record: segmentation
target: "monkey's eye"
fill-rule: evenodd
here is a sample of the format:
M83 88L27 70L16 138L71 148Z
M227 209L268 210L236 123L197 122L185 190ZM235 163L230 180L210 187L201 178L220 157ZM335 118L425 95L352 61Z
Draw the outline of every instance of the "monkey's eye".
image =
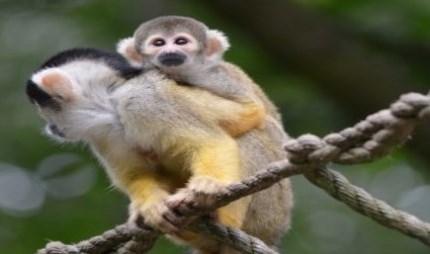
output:
M187 39L183 37L180 37L175 40L175 44L180 45L184 45L188 43L189 42L188 39Z
M160 39L157 39L153 40L152 45L158 47L164 46L166 43L164 39L158 38Z

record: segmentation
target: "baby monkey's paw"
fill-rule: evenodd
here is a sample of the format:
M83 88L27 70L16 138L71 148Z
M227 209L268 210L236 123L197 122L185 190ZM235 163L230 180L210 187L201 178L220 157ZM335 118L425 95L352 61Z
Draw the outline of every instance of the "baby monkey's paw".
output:
M189 190L193 193L193 198L194 206L201 209L205 209L209 208L213 206L217 200L218 195L223 194L227 192L227 184L223 183L207 177L195 177L187 186Z
M143 209L140 207L131 207L130 210L129 224L131 224L140 228L147 229L152 228L157 229L162 232L168 234L175 234L179 232L179 226L183 224L183 217L176 214L168 207L164 201L159 202L155 203L148 207Z

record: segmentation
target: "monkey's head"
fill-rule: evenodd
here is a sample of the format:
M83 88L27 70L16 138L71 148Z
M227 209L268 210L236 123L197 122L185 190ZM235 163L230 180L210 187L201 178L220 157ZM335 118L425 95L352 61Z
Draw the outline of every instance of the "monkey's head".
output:
M135 32L133 38L124 39L118 43L118 52L126 56L133 64L137 65L142 64L142 61L148 62L160 68L167 73L177 73L184 69L204 67L208 67L219 62L225 52L230 46L227 39L222 32L215 30L211 30L204 24L192 18L176 16L162 16L146 22L139 26Z
M119 55L92 49L71 49L60 53L52 57L36 70L27 82L26 92L30 100L37 108L40 114L46 121L45 133L59 141L88 141L91 135L105 131L101 127L111 124L116 116L109 100L109 94L126 80L141 73L141 70L130 66L125 58Z

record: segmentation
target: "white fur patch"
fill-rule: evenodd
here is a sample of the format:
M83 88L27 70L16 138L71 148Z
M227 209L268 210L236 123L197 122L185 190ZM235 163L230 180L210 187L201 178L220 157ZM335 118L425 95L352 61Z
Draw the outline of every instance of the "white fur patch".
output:
M126 49L131 46L134 47L135 42L133 37L129 37L127 38L121 39L117 44L116 46L116 50L119 54L124 55L126 54Z
M42 83L42 79L46 76L48 76L52 74L57 74L59 73L67 77L66 73L64 72L59 68L45 68L47 69L43 69L35 73L31 76L31 81L32 81L38 85L40 86Z
M129 54L132 50L135 54L139 54L138 53L135 49L135 41L133 37L129 37L127 38L122 39L117 43L116 47L116 51L127 59L130 64L135 67L142 67L142 62L134 56Z
M207 33L208 40L216 40L220 45L220 49L215 52L211 54L206 56L206 60L208 65L209 66L213 64L217 64L222 60L224 52L229 49L230 45L228 39L224 34L224 33L218 30L208 30Z
M218 30L212 29L213 30L208 30L207 33L208 38L216 38L221 44L223 51L225 51L229 49L230 48L230 44L227 37L224 34L224 33Z

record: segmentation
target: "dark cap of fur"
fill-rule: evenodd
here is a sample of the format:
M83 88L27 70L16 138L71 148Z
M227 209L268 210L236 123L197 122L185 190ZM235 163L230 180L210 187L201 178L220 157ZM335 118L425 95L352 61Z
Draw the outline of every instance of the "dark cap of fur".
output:
M148 36L157 31L161 31L167 34L175 32L185 32L190 34L196 38L203 48L207 47L206 46L206 42L207 38L206 31L208 30L207 26L203 23L199 21L189 17L177 16L162 16L150 20L140 25L136 30L134 34L135 44L138 51L140 50L140 46Z
M115 53L105 51L91 48L76 48L72 49L66 50L55 55L50 58L39 67L36 72L43 69L55 67L58 67L77 60L82 60L86 59L104 62L106 64L113 69L118 72L121 77L128 79L133 77L141 73L143 69L136 68L130 65L126 59L122 55Z
M28 80L27 83L26 88L26 92L27 96L33 104L37 104L42 107L49 107L54 110L57 111L61 110L61 105L57 102L53 96L44 91L31 80Z

